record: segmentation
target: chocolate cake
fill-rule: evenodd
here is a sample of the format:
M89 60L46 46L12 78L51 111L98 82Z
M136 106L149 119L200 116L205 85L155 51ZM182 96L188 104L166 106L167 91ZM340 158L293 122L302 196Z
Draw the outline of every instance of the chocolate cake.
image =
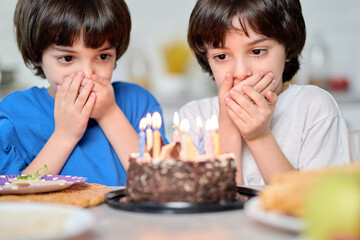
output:
M235 199L236 191L235 175L236 171L235 161L232 154L220 155L215 158L207 155L202 155L198 160L187 160L181 159L174 149L179 147L174 146L168 150L169 154L165 158L151 159L151 157L140 159L133 156L130 159L130 165L127 172L128 176L127 181L126 192L129 201L137 202L142 201L146 201L163 203L168 202L193 202L202 203L221 202Z

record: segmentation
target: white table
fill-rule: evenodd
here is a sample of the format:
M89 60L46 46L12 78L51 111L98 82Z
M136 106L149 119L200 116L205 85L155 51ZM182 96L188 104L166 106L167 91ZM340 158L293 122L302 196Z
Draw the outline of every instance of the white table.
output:
M75 239L80 240L92 240L96 239L107 240L114 239L147 240L153 239L160 240L184 240L182 239L191 240L221 240L244 239L249 240L253 239L266 240L299 239L298 234L275 228L255 221L246 216L243 210L238 210L210 213L188 214L158 214L130 212L120 210L112 208L106 204L97 206L89 209L94 214L98 222L95 227L85 234Z

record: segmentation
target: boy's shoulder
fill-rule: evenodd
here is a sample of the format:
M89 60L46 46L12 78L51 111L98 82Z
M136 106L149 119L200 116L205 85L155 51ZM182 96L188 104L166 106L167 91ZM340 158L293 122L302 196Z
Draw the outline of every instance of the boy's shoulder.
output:
M130 94L139 93L152 94L147 89L137 84L129 82L119 81L114 81L112 83L115 93L119 93L124 94L126 93Z
M22 103L26 100L27 101L32 100L35 98L44 98L45 96L44 90L45 92L46 90L45 88L33 87L32 87L25 90L19 90L12 92L3 98L0 102L0 104L1 106L6 105L10 103L13 105L14 104L24 104Z
M317 86L313 85L290 85L289 90L294 92L293 93L298 96L297 97L303 101L315 102L313 101L316 100L327 102L335 102L335 101L332 95L327 91Z
M302 109L306 109L307 112L311 112L333 114L339 111L337 102L331 94L327 91L317 86L313 85L293 85L288 88L292 92L287 99L289 100L288 104L296 108ZM292 100L288 99L292 98Z
M150 91L143 87L137 84L129 82L117 81L113 82L112 83L114 90L115 97L119 104L119 100L121 102L127 101L128 102L135 102L140 101L149 102L149 101L153 102L157 102L156 98L154 96Z

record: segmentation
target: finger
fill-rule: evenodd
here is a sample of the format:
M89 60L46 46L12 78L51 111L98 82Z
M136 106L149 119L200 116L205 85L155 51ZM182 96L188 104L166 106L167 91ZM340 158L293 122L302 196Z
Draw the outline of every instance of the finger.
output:
M230 92L230 96L232 101L227 101L227 106L231 108L244 122L250 121L251 119L255 114L256 108L257 108L255 104L247 97L243 95L243 94L236 90L232 89ZM234 101L235 105L231 103Z
M91 79L86 78L85 76L81 82L81 84L80 88L86 87L85 86L89 83L87 82Z
M91 93L92 88L94 84L93 85L93 80L88 80L88 82L87 84L79 94L76 100L75 104L76 108L78 108L80 113L82 108L83 108L87 101Z
M71 103L75 103L76 100L78 96L81 83L84 77L84 73L82 72L78 72L73 79L73 80L70 85L69 88L67 96L67 98Z
M275 79L272 79L272 80L268 86L262 91L259 93L264 96L265 96L266 92L269 91L273 91L275 89L277 82Z
M269 72L263 77L254 85L254 89L258 92L262 94L264 97L266 90L273 90L267 87L272 83L273 77L274 79L273 73Z
M221 85L219 91L219 95L220 97L224 97L229 90L233 87L234 82L233 75L229 72L227 72L225 76L224 80Z
M225 97L225 101L227 108L231 110L235 116L236 115L239 118L243 118L243 115L248 113L243 109L242 108L232 97L235 97L233 93L232 96ZM241 93L240 95L242 95Z
M68 90L74 77L75 77L75 74L74 73L70 75L66 77L65 76L63 83L61 85L61 89L59 89L60 83L58 86L57 91L57 95L58 95L65 98Z
M239 130L243 129L246 125L246 124L241 117L238 117L238 116L232 109L228 107L227 110L227 112L230 117Z
M252 86L252 87L259 83L262 79L264 77L264 73L265 72L261 71L257 73L242 81L234 86L235 89L240 92L243 93L242 88L242 86L247 85Z
M106 86L109 84L110 80L108 80L104 79L99 76L95 74L92 74L91 79L93 79L95 82L100 84Z
M267 91L265 95L266 100L269 102L269 106L270 106L272 110L274 110L277 102L278 98L277 94L271 91Z
M268 103L265 101L264 97L253 88L249 86L246 85L242 87L244 94L249 97L252 101L256 105L261 108L265 107Z
M87 117L90 117L90 115L94 107L96 100L96 94L92 92L89 97L84 106L82 109L81 114Z
M111 82L112 81L104 79L100 77L95 74L92 74L91 78L94 82L93 92L98 93L98 92L102 92L107 89L112 89Z

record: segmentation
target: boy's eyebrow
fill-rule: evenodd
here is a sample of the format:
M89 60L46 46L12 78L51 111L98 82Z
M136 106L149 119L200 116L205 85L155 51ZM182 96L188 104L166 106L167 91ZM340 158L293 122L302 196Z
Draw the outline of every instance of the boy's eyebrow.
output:
M74 51L65 47L63 47L55 45L53 48L55 49L53 50L59 51L73 53L77 52L75 51Z
M98 52L100 52L113 49L115 47L107 46L109 47L105 47L103 48L98 50Z
M69 49L65 47L55 45L54 48L54 50L65 52L72 53L76 53L76 51ZM102 48L97 51L100 52L112 49L114 47L108 46L103 48Z
M264 38L260 38L253 41L247 44L249 45L253 45L266 41L270 39L266 37L262 37Z

